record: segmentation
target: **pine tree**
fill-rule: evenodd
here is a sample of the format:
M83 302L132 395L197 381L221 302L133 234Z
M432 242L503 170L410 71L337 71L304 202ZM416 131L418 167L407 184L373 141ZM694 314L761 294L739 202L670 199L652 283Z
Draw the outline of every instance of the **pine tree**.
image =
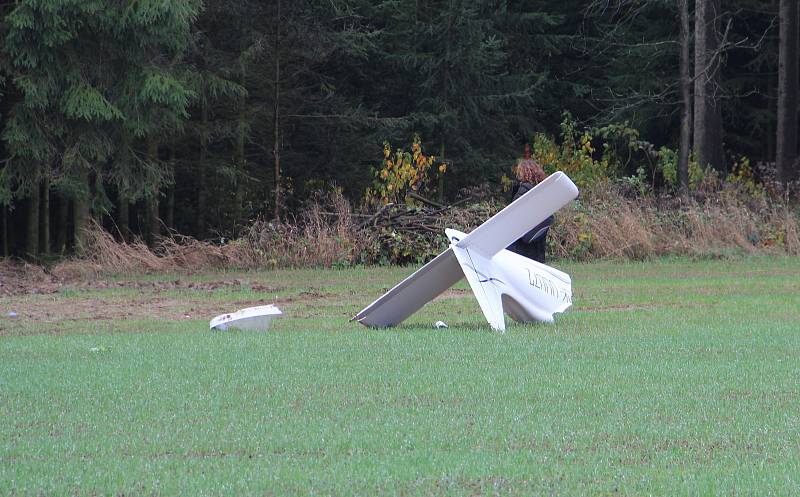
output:
M381 19L380 35L376 42L383 65L375 67L370 79L376 83L369 96L383 116L394 118L394 132L390 136L399 141L407 141L412 131L420 134L440 157L453 165L455 187L464 186L468 178L499 176L501 158L508 159L509 150L517 150L540 115L535 97L543 95L537 79L542 75L527 66L511 67L510 44L520 47L519 30L528 29L538 20L546 18L528 10L520 15L519 7L485 1L405 1L384 1L376 7L374 15ZM521 50L517 59L525 58Z
M73 200L75 217L73 222L77 248L82 244L82 228L86 226L91 210L109 206L102 182L108 177L130 199L146 194L155 195L165 178L162 167L138 153L134 142L178 127L187 116L187 108L194 96L187 82L189 71L176 62L189 42L189 30L201 7L200 0L165 2L149 0L126 4L105 0L77 1L44 1L22 0L5 18L7 24L3 49L3 70L10 75L20 99L13 103L9 117L4 124L3 137L10 158L4 182L12 187L16 197L28 196L45 174L57 190Z

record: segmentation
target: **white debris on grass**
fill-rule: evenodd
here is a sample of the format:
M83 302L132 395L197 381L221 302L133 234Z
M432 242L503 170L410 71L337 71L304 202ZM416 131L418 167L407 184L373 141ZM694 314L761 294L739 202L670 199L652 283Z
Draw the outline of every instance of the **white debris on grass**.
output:
M235 312L218 315L210 321L210 329L215 329L223 331L228 329L233 328L245 331L264 331L269 329L273 319L282 315L282 311L276 305L267 305L241 309Z

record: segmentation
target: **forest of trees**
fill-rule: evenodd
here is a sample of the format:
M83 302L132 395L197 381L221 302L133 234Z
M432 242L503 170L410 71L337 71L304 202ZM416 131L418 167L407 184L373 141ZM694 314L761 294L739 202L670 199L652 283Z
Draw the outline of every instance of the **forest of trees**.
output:
M499 180L535 133L557 134L566 111L583 127L624 123L656 148L666 146L677 152L679 189L687 188L689 159L725 172L743 155L785 185L798 179L798 10L796 0L272 0L137 0L17 0L0 3L0 254L34 258L80 248L83 229L93 218L127 239L136 235L151 241L168 230L204 239L235 236L256 218L279 220L293 212L314 191L336 184L356 203L373 180L372 169L381 163L384 142L406 147L418 133L427 152L448 165L436 196L453 199L462 187Z

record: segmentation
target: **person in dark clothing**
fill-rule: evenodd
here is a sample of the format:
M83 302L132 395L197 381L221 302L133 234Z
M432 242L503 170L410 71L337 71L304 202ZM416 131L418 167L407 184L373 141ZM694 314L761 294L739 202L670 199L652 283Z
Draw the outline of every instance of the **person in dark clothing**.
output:
M554 220L552 215L506 248L511 251L545 264L546 256L546 243L547 233ZM525 159L519 161L515 169L517 179L512 190L514 201L526 193L546 177L541 165L531 159L529 146L525 145Z

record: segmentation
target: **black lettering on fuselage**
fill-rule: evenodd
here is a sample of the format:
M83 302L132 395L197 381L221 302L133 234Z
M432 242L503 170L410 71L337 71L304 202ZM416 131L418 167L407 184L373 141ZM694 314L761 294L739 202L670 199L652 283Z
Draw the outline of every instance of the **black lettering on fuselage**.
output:
M571 293L560 288L548 278L538 273L534 272L529 268L526 268L528 272L528 280L530 285L559 300L571 303Z

